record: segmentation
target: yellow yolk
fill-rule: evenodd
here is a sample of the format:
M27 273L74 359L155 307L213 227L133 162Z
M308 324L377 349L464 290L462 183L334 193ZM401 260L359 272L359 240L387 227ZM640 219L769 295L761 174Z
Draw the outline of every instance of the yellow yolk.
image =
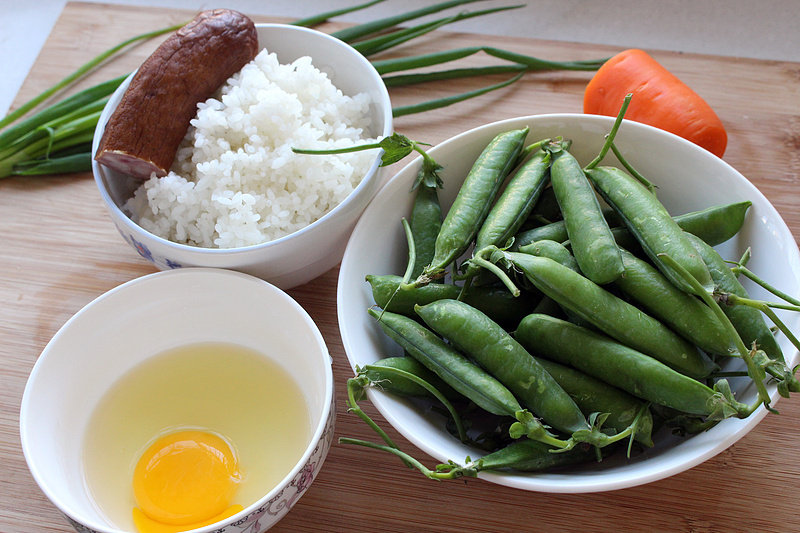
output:
M237 458L228 443L220 437L204 431L189 430L172 433L159 438L143 453L134 470L133 481L134 496L138 507L133 510L134 522L140 533L162 533L184 531L211 524L238 512L243 507L230 505L240 477Z

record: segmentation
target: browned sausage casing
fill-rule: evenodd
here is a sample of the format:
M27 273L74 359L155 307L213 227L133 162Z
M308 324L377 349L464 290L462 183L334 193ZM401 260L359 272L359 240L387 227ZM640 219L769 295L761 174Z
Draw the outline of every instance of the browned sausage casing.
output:
M107 124L97 150L96 160L102 164L140 179L148 179L153 172L158 176L166 175L172 163L178 148L188 129L190 120L195 116L197 103L207 99L234 74L255 57L258 51L258 39L253 22L243 14L228 9L218 9L200 13L189 23L167 39L140 67Z

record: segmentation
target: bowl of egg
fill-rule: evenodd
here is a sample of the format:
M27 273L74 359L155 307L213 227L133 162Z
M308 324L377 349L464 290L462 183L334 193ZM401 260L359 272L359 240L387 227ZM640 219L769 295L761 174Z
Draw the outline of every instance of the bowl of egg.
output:
M154 273L128 282L100 296L74 315L48 343L32 370L21 402L20 429L22 448L31 473L43 492L78 531L107 533L185 531L226 532L265 531L283 517L308 488L322 466L332 442L334 419L331 359L319 330L305 311L285 293L257 277L222 269L191 268Z
M253 24L247 21L253 34L255 56L207 96L189 102L189 119L177 118L177 103L221 63L217 57L197 58L188 53L187 36L171 38L175 54L155 53L113 93L99 120L93 143L93 174L103 200L118 231L136 252L162 270L191 266L225 268L253 274L283 289L303 284L331 269L340 261L352 227L384 181L379 149L332 155L300 155L293 148L311 150L338 149L375 141L392 133L392 112L388 92L377 71L366 58L343 41L315 30L285 24ZM179 126L180 145L167 158L158 175L145 166L157 156L144 153L136 160L128 156L131 151L161 150L163 131ZM147 87L148 75L170 68L174 71L173 88L160 78ZM166 92L161 112L150 100L151 92ZM215 10L200 21L209 27L223 10ZM184 58L190 58L161 64L159 56Z

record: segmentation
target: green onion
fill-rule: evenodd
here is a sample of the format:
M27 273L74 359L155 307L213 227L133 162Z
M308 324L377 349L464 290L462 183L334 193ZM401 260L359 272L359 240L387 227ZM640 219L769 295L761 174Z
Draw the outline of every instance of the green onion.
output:
M575 70L588 71L597 70L607 59L584 61L578 61L556 62L516 53L492 47L480 46L462 48L419 55L396 58L371 62L381 75L385 74L440 64L467 57L480 52L484 52L495 57L526 65L529 70Z
M178 29L185 24L180 24L151 32L138 35L123 42L102 53L80 67L74 72L52 87L46 90L21 106L13 112L9 114L0 121L0 128L4 127L21 117L57 92L73 83L105 61L128 46L142 40L146 40Z
M499 12L524 7L523 5L514 5L495 8L472 12L462 12L450 17L440 19L416 26L399 30L367 40L359 41L351 45L365 56L373 55L440 28L448 24L471 18L482 16Z
M444 107L472 98L476 97L507 86L519 80L524 73L521 73L506 81L480 89L442 98L407 106L393 108L393 117L398 117L427 111Z
M331 18L363 9L367 8L384 1L385 0L373 0L362 4L347 8L338 9L297 20L291 23L293 25L307 27L309 27L317 25L327 21Z
M70 173L75 172L83 172L91 166L91 151L87 151L80 153L56 158L38 159L31 160L16 165L10 175L25 176L29 176Z
M124 80L128 75L124 75L117 78L98 84L73 95L43 110L24 121L10 127L0 134L0 148L5 147L39 126L70 112L111 94Z
M477 77L514 72L520 72L528 70L528 66L515 64L513 65L501 65L482 67L455 69L440 71L390 76L381 77L384 83L388 88L438 81L463 78L468 77Z
M387 17L334 32L331 35L349 43L363 37L385 30L403 22L441 11L449 8L483 0L452 0L394 16Z

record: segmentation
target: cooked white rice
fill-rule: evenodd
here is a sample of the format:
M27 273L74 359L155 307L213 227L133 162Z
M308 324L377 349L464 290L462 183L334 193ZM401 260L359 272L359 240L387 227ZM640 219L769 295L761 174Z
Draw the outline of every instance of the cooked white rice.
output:
M267 242L296 231L316 221L344 200L366 173L376 155L375 150L336 155L297 155L290 148L327 149L375 141L361 137L369 130L369 97L365 94L347 97L306 56L288 65L280 65L275 55L263 50L254 60L228 81L218 96L201 103L168 175L160 178L150 177L124 206L130 217L148 231L174 242L210 248L233 248Z

